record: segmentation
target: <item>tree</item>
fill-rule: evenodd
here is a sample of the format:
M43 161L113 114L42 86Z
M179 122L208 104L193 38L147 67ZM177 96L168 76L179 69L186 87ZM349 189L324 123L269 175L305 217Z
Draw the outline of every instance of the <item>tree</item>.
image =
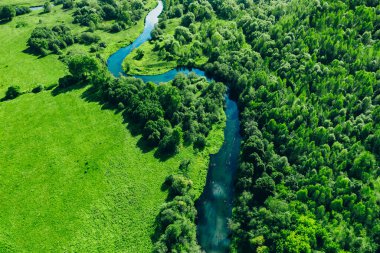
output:
M49 2L45 2L43 7L44 13L50 13L51 12L53 7L51 3Z
M175 29L175 33L174 35L175 39L179 41L182 44L187 44L191 42L193 37L189 29L185 27L181 26L179 26Z
M190 25L191 24L195 22L195 15L191 12L188 13L182 17L181 21L181 25L185 27L189 27Z
M8 100L14 99L15 98L21 95L22 94L21 90L19 86L10 86L7 90L5 95L5 99Z
M178 149L181 142L182 136L182 130L178 128L175 128L171 134L164 137L160 143L158 149L159 153L164 154L171 155L178 152Z
M268 197L274 193L275 189L275 183L273 179L271 177L267 176L263 176L256 180L255 187L256 196L257 196L259 200L263 201Z
M144 51L143 50L139 48L138 50L137 48L136 55L135 59L137 60L141 60L144 56Z
M356 178L363 179L365 175L365 174L373 172L375 168L376 162L375 157L370 152L366 151L363 151L356 159L355 157L354 163L352 167L351 172Z
M99 70L101 69L99 62L94 58L90 56L83 54L77 54L72 56L71 55L68 59L68 63L67 64L70 72L72 76L78 80L88 81L93 77L97 75Z
M12 6L2 6L4 7L0 7L0 20L4 20L11 21L16 14L16 11L14 7Z

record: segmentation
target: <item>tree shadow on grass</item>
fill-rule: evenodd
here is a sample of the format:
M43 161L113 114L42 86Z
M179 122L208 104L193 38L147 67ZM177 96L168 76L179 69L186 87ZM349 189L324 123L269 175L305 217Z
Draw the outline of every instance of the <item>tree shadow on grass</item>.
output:
M142 137L138 140L137 145L142 152L145 153L151 152L156 147L154 147L147 142L143 137Z
M67 87L63 87L57 86L52 90L52 95L55 96L76 90L78 90L85 87L87 85L82 83L78 83Z
M2 19L4 20L0 20L0 25L6 24L12 21L13 20Z
M154 157L162 162L164 162L173 157L173 155L174 157L176 153L165 153L161 152L158 150L157 150L154 155Z
M36 59L41 59L51 54L43 55L42 55L34 51L29 47L25 48L27 49L22 50L22 52L29 55L35 56L39 57Z

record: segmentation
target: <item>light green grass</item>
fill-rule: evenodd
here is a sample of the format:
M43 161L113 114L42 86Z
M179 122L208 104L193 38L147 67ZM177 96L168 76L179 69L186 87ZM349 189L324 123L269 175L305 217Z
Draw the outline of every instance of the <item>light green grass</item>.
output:
M167 195L160 188L166 176L177 172L179 164L183 159L191 159L190 177L193 180L198 197L206 180L208 158L207 151L215 153L222 144L223 136L223 125L216 127L209 138L213 146L208 148L205 152L196 154L191 148L182 148L179 154L168 160L162 162L154 157L154 150L144 154L137 146L140 136L133 137L127 129L122 117L111 110L102 110L99 104L86 102L80 97L83 90L64 93L53 98L50 92L24 95L14 100L0 103L0 159L1 163L0 178L0 253L6 246L16 251L37 252L65 251L94 252L150 252L152 247L150 236L153 232L154 220Z
M154 44L147 42L140 46L140 49L144 51L144 55L142 59L138 60L135 59L137 50L133 50L130 55L128 55L123 63L124 69L127 64L129 64L130 69L127 74L134 75L155 75L164 73L177 67L177 61L168 61L162 60L160 56L153 50Z

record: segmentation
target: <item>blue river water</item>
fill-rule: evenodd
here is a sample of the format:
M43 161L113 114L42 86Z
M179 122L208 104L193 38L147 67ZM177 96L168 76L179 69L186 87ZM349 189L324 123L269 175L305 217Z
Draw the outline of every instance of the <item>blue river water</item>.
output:
M218 153L210 157L210 161L205 188L201 196L196 202L196 206L198 211L197 222L197 238L203 250L208 253L222 253L229 252L229 248L230 242L229 238L228 219L231 217L234 192L233 184L238 163L239 158L241 138L239 132L239 125L238 108L236 102L226 96L226 127L224 131L224 142ZM145 27L143 32L133 43L126 47L120 49L108 59L107 64L109 71L116 77L125 75L122 66L123 61L132 51L151 38L151 31L158 22L158 18L163 10L163 6L162 1L158 1L158 6L148 14L145 21ZM198 76L203 76L209 81L213 80L205 76L205 72L199 69L177 68L160 75L144 76L134 76L140 78L145 82L153 82L157 84L170 81L179 73L183 73L187 74L194 71Z

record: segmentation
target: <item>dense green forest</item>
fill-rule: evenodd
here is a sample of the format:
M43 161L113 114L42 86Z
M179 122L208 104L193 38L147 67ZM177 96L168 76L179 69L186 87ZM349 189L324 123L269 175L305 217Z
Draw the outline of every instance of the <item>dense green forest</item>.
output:
M235 199L232 217L229 222L232 252L282 252L286 253L337 252L380 252L380 0L375 0L165 0L165 9L152 33L151 46L136 50L136 62L151 56L178 66L202 68L217 81L209 82L194 74L177 76L172 82L158 86L132 77L113 78L106 70L103 58L86 54L67 54L60 57L70 73L59 80L56 93L83 85L91 84L92 99L123 112L123 116L142 137L142 149L156 149L156 158L164 160L178 153L181 146L192 146L197 153L207 147L207 138L215 125L223 121L224 96L227 91L239 103L242 143L239 166L235 182ZM91 48L92 54L107 46L93 32L100 29L110 33L116 33L126 29L142 19L144 4L140 1L75 1L54 1L65 9L72 9L73 23L88 27L88 31L76 35L64 24L51 27L42 26L35 28L28 41L28 47L35 54L44 56L50 53L63 54L62 50L75 44L95 45ZM185 172L189 162L183 161L178 172L166 178L163 186L169 195L166 203L162 206L156 219L156 232L153 239L155 252L200 252L196 239L196 212L191 181ZM25 14L21 9L7 6L0 9L0 20L9 21L17 15ZM14 99L22 93L18 87L10 86L4 99Z
M209 58L208 63L204 66L208 73L227 84L238 101L241 111L241 128L243 139L240 168L236 180L237 193L231 226L234 251L281 252L375 252L379 250L380 234L379 160L380 150L379 106L380 100L380 8L379 1L246 1L166 1L168 8L166 18L181 17L183 27L177 27L175 39L180 46L197 39L204 55ZM181 64L190 65L195 50L181 52ZM197 30L187 25L195 21L203 23ZM175 47L167 47L167 53L176 54ZM208 13L216 14L212 19Z

